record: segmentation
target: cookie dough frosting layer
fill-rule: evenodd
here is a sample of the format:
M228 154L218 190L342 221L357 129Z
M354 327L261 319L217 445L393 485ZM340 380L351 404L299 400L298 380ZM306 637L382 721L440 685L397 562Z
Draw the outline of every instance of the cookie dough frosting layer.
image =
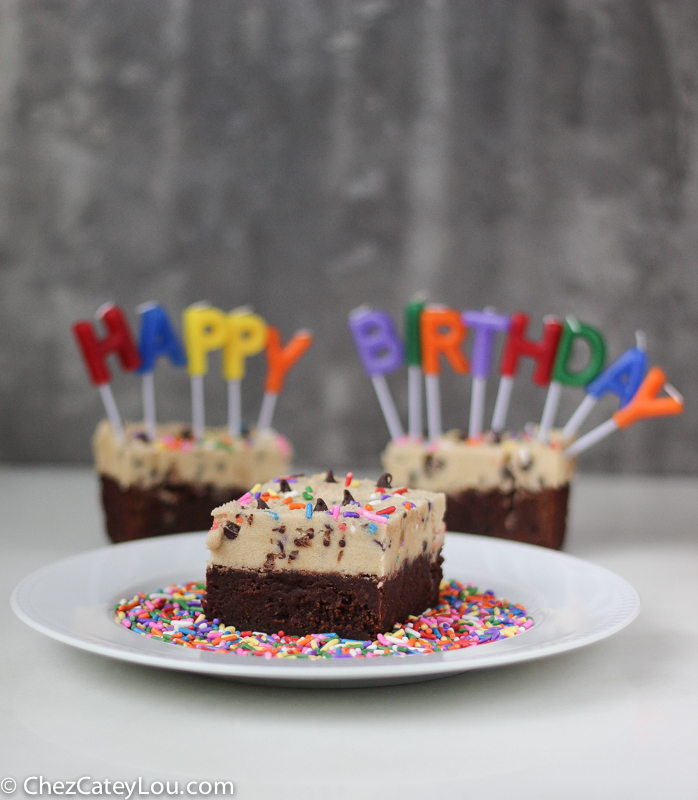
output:
M391 442L383 453L382 460L385 469L392 473L396 482L404 485L415 486L452 495L470 489L482 491L497 489L506 493L518 490L537 492L543 489L553 489L568 485L574 474L574 461L564 456L560 444L560 432L552 432L550 444L545 444L526 434L516 437L507 433L498 443L485 440L474 443L463 439L459 431L451 431L433 443L404 439Z
M445 534L445 495L431 491L379 488L372 480L352 481L347 489L343 483L326 481L324 474L268 482L256 489L257 498L245 503L234 501L213 510L214 522L205 542L211 553L209 565L267 572L287 571L389 577L407 563L426 556L433 562L438 561ZM375 521L376 514L386 521ZM393 509L383 516L380 511Z
M284 437L272 432L262 434L253 430L248 436L232 438L224 428L208 428L202 442L193 442L189 427L183 424L158 425L156 440L151 442L144 437L142 424L127 424L124 444L117 440L108 421L104 419L99 425L94 436L93 445L96 468L100 475L113 479L123 489L130 487L148 489L162 485L200 485L218 488L245 487L288 471L292 452L290 445Z

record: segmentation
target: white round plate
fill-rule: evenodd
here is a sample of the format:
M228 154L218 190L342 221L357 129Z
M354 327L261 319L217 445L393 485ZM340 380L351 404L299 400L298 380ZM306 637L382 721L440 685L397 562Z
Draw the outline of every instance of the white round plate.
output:
M585 646L616 633L638 616L640 605L638 594L627 581L605 569L560 552L513 542L465 534L446 534L444 576L494 591L497 596L523 604L535 622L528 631L511 638L465 649L436 654L328 660L250 658L186 648L138 635L112 622L114 603L139 591L154 591L170 583L203 580L207 555L204 532L161 537L105 547L54 563L29 575L16 586L10 602L18 617L38 631L67 644L105 656L151 666L208 674L250 682L318 687L393 684L432 679L469 670L509 664L544 657Z

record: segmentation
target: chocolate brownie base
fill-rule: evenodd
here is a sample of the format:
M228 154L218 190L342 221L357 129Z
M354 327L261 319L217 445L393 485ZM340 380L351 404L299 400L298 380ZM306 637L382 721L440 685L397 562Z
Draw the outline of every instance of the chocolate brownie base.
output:
M113 543L175 533L209 529L212 523L211 510L244 494L245 488L234 487L222 489L211 486L173 485L166 484L146 489L136 487L122 488L118 482L107 476L101 475L101 493L107 532Z
M569 483L557 488L543 489L537 492L522 490L503 492L497 489L482 491L474 489L466 490L456 495L447 495L445 519L447 530L491 536L533 544L560 550L564 540L569 491Z
M436 563L425 554L407 563L394 575L388 578L365 575L349 576L338 573L312 573L297 571L255 571L213 565L208 567L203 610L209 620L216 618L239 629L275 633L282 629L287 635L303 635L315 632L334 632L343 638L372 639L377 633L391 631L395 622L404 622L411 613L417 615L437 604L440 583L442 578L441 556Z

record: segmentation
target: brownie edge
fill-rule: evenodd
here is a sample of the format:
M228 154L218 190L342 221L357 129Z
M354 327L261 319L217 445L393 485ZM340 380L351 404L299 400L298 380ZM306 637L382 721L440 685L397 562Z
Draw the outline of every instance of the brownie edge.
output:
M223 489L208 485L199 486L188 484L165 484L146 489L132 486L125 489L115 480L105 475L100 475L102 504L104 509L106 529L111 540L115 543L175 533L205 530L210 528L212 521L211 510L244 494L246 488L230 487Z
M485 490L469 489L454 495L447 495L445 519L447 530L452 531L490 536L543 546L553 549L560 549L564 541L569 493L569 483L556 488L546 488L536 492L522 489L506 492L497 489Z
M442 574L442 556L433 561L427 553L408 562L389 578L366 575L346 575L339 573L314 573L290 570L260 571L210 565L206 574L206 593L203 603L203 610L209 620L216 618L226 625L234 625L237 629L276 633L281 630L290 635L304 635L310 633L333 632L344 638L366 639L390 630L396 622L404 622L410 614L418 615L437 604Z

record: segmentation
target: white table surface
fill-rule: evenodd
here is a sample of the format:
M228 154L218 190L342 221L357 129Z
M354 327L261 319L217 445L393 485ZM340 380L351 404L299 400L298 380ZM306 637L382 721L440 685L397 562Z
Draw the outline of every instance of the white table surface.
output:
M573 493L566 551L614 570L636 586L644 603L639 619L611 639L572 653L534 662L405 686L366 689L324 690L267 688L137 666L93 656L48 639L21 623L8 608L12 587L29 572L56 559L105 544L95 480L89 470L0 468L0 585L5 611L0 662L1 677L0 778L11 775L20 785L14 796L25 796L20 784L31 775L54 781L81 778L154 781L233 780L236 798L456 798L618 799L698 798L698 482L694 479L579 477Z

